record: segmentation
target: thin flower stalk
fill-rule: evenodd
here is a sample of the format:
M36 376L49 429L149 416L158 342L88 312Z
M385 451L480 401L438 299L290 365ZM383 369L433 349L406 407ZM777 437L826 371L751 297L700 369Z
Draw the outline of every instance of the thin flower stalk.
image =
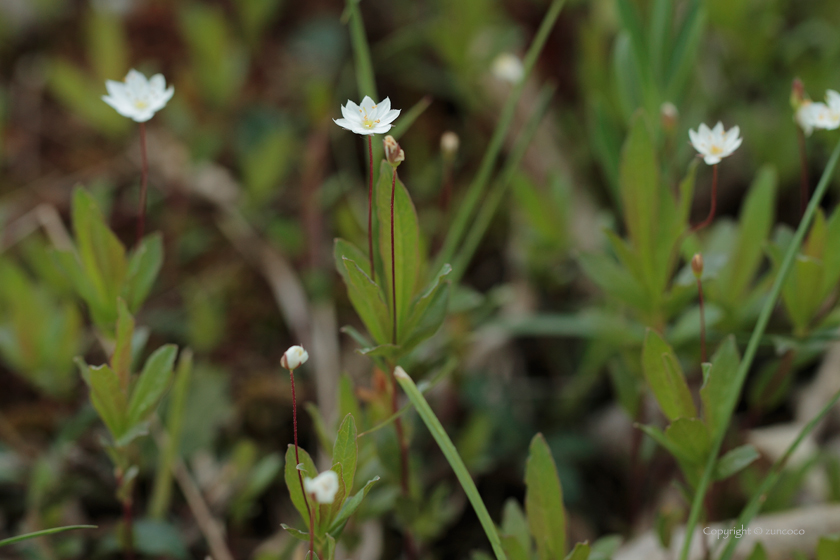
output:
M702 256L699 253L694 255L691 262L691 267L697 283L699 304L700 322L701 363L707 363L706 331L704 298L702 284L703 262Z
M141 158L141 187L139 205L139 211L137 223L136 240L138 247L144 235L145 223L145 218L147 202L148 162L147 154L146 137L145 122L140 122L139 127Z
M372 136L368 136L369 168L369 180L368 203L368 235L369 263L371 276L371 280L375 282L376 278L375 269L373 245L373 235L372 220L373 210L372 206L373 190L373 157Z
M296 467L300 464L298 438L298 433L294 371L308 360L308 353L300 346L291 346L284 354L281 359L281 366L289 370L292 397L293 413L293 433L295 452ZM308 511L309 511L309 504L301 471L296 468L303 497Z

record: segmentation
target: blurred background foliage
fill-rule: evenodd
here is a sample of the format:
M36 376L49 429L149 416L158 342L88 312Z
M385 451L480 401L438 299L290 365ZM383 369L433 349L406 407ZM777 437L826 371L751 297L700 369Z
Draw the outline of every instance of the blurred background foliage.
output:
M54 257L67 244L72 186L84 183L121 240L132 240L139 157L136 128L101 101L105 79L121 79L129 68L164 73L176 96L148 126L151 158L150 229L162 232L164 263L137 321L143 347L173 342L196 353L188 389L170 391L160 415L181 419L178 455L188 465L213 514L226 521L229 544L237 557L286 558L292 546L278 525L296 517L281 476L284 448L291 440L289 385L277 367L284 349L302 340L287 298L305 294L317 326L359 325L331 261L334 236L365 245L366 154L359 138L334 126L340 105L359 96L344 5L337 0L301 3L284 0L1 0L0 5L0 355L3 392L0 398L0 525L4 534L70 522L98 522L102 539L75 533L19 549L26 558L106 557L119 547L109 531L119 514L109 463L97 444L101 432L72 358L105 361L84 304ZM684 364L696 364L699 356L695 282L682 264L664 272L652 303L627 292L623 276L611 276L616 237L629 225L621 190L621 148L641 108L658 158L662 184L676 191L688 175L695 204L683 207L691 224L708 212L709 168L693 166L687 131L702 121L740 126L745 145L721 165L718 221L708 235L687 240L686 255L702 249L706 259L707 319L715 346L729 332L743 345L798 217L799 152L789 99L792 77L799 76L815 100L827 88L840 89L840 14L834 0L568 0L515 113L514 131L522 130L543 81L558 88L504 200L453 291L446 326L410 358L417 374L436 371L448 355L459 365L435 390L436 406L496 520L509 496L522 498L526 448L534 432L543 431L558 463L573 541L655 526L663 543L685 504L672 507L666 483L678 470L637 432L624 440L603 435L614 410L622 409L622 430L646 415L640 356L645 327L662 328ZM431 251L439 247L451 216L476 169L511 85L491 71L500 53L524 54L549 3L543 0L429 0L422 2L360 1L378 89L397 108L427 107L399 139L408 157L399 171L418 209L421 233ZM840 323L833 299L840 273L832 263L806 302L794 287L784 292L784 308L747 396L748 428L789 420L795 414L790 389L808 382ZM383 391L350 337L342 333L333 347L336 385L303 370L299 401L319 402L322 412L302 417L302 445L314 453L344 413L361 403L374 412ZM137 542L144 554L199 558L207 551L181 494L152 499L158 448L148 440L139 459ZM462 558L485 544L479 527L439 456L422 461L429 502L412 523L435 558ZM823 501L840 500L838 456L825 452L787 472L766 509L787 509L797 504L809 469L820 469L830 482ZM393 522L365 524L395 507L387 488L372 493L352 538L378 541L386 557L396 557L400 546ZM837 253L837 180L833 178L825 218L819 220L805 255L818 260ZM734 515L761 472L757 464L716 496L715 519ZM810 176L820 175L832 137L816 134L808 140ZM440 152L440 136L451 129L461 138L455 158ZM411 445L417 455L435 445L419 428ZM688 366L689 384L699 384L699 366ZM378 465L374 460L358 478L370 479ZM397 449L388 429L375 436ZM302 292L287 291L297 272Z

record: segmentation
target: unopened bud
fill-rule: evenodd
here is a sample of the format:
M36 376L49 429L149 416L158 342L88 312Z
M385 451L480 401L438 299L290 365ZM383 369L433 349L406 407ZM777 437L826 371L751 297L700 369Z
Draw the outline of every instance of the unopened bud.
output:
M703 259L700 253L696 253L693 257L691 261L691 265L692 271L694 275L697 279L700 279L702 275L704 266Z
M524 75L524 67L522 61L515 55L511 53L502 53L496 57L492 64L492 73L498 79L512 84L516 84L521 81Z
M441 135L440 144L441 151L445 159L450 160L454 159L459 149L460 144L460 140L457 134L452 131L446 131Z
M794 111L798 111L802 105L811 102L805 91L803 82L799 78L795 78L792 84L790 102Z
M383 142L386 158L389 164L396 169L399 165L405 159L405 155L399 144L397 142L391 135L386 135Z
M667 133L673 132L677 124L679 113L677 108L672 102L664 102L660 108L660 116L663 128Z
M292 371L307 362L309 356L304 348L296 345L289 348L284 354L281 359L281 366L286 369Z

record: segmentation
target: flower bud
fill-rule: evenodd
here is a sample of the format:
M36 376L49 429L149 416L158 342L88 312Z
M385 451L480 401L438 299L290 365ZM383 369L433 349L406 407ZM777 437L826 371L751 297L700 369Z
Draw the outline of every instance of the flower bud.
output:
M663 128L667 133L671 133L675 128L678 120L679 114L678 110L674 104L670 102L664 102L660 108L660 117Z
M386 158L389 164L396 169L399 165L405 159L405 155L399 144L397 142L391 135L386 135L383 141L384 149Z
M281 359L281 366L286 369L293 371L308 361L309 356L306 350L302 347L297 345L289 348L284 354Z
M339 489L339 484L337 472L329 470L317 475L314 479L307 477L304 480L304 487L306 492L315 498L316 501L321 504L330 504L334 502L336 494Z
M515 55L511 53L502 53L496 57L492 64L492 73L498 79L514 85L521 81L524 75L524 67L522 61Z
M457 154L460 144L460 140L457 134L451 131L447 131L442 134L440 141L440 149L445 160L449 161L453 160Z
M793 110L798 111L805 103L810 101L804 89L804 84L799 78L795 78L792 84L790 102Z
M702 256L699 252L692 257L691 264L692 271L694 275L697 279L700 279L702 275L704 265Z

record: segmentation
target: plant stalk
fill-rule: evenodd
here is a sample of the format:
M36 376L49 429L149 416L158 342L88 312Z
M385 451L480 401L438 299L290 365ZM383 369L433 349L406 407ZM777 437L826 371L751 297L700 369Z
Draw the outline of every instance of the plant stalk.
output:
M373 177L373 156L372 135L368 135L369 163L369 176L368 211L368 240L369 256L371 279L375 282L376 277L374 260L373 243L372 218Z
M698 289L700 318L700 332L701 354L701 363L707 363L707 357L706 332L705 311L704 298L701 278L700 280L699 276L696 280Z
M718 178L718 164L713 165L713 175L711 195L711 204L709 213L706 219L705 219L700 223L694 226L691 231L693 233L698 231L708 226L714 220L716 209L717 188Z
M809 182L806 142L804 132L800 126L797 127L800 161L801 170L800 179L800 220L804 215L809 197Z
M140 122L139 126L141 157L141 187L139 205L139 211L137 223L136 240L136 245L139 246L143 238L145 225L146 203L147 195L148 165L146 143L146 139L145 122Z
M290 369L290 375L293 406L293 426L295 450L296 470L298 476L302 494L308 511L309 511L309 504L303 482L303 478L301 472L297 467L300 463L298 447L297 413L296 412L296 398L294 376L294 370ZM310 524L312 521L312 515L310 512Z
M397 174L396 168L394 168L392 178L392 189L390 205L390 228L391 250L392 293L392 343L397 346L397 314L396 291L395 258L395 221L394 216L395 194L395 185Z

